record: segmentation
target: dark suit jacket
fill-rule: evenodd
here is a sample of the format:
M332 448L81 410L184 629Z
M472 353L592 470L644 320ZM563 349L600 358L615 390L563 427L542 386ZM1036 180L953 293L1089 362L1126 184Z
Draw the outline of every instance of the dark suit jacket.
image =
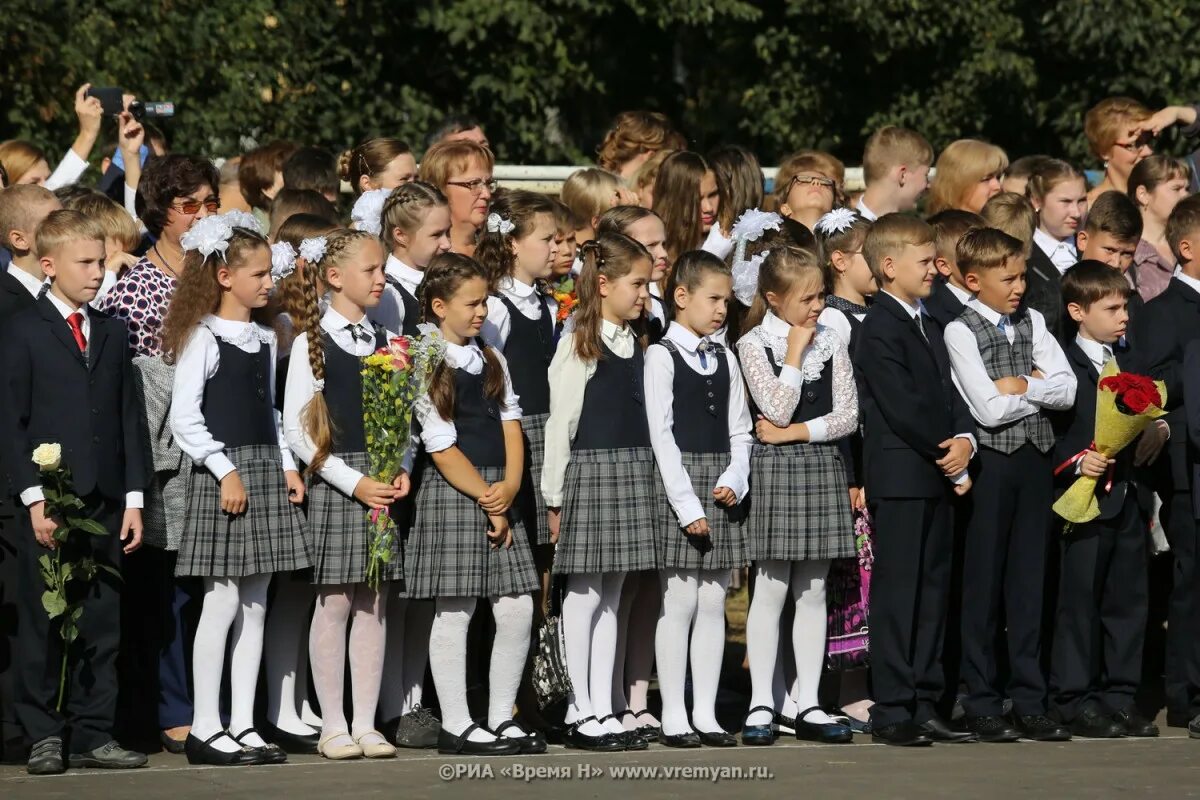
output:
M860 399L865 427L864 436L865 485L868 496L901 498L940 497L948 490L949 482L935 462L946 453L938 444L960 433L975 433L976 427L966 405L951 382L951 363L938 325L926 324L927 342L916 323L896 300L880 291L860 328L855 360L862 389Z
M1200 476L1200 468L1194 454L1200 446L1200 339L1196 339L1186 345L1184 352L1183 371L1187 436L1183 438L1187 440L1185 450L1188 455L1187 462L1191 470L1192 486ZM1200 496L1193 491L1193 512L1200 519ZM1174 444L1175 434L1168 445ZM1173 428L1173 434L1177 432L1180 428Z
M1078 383L1075 406L1068 410L1047 412L1054 430L1056 440L1053 455L1055 468L1089 447L1094 438L1095 426L1098 372L1080 346L1072 340L1064 350ZM1100 508L1100 519L1110 519L1120 514L1133 477L1133 458L1136 445L1129 445L1117 455L1111 491L1105 493L1104 488L1107 481L1102 479L1098 484L1096 494ZM1056 494L1066 490L1078 477L1074 466L1065 468L1055 479ZM1113 346L1119 369L1128 370L1128 364L1132 362L1128 348Z
M1062 296L1061 273L1041 248L1034 244L1027 262L1026 281L1026 290L1022 302L1023 308L1033 308L1039 311L1044 318L1049 332L1059 341L1063 341L1064 331L1065 308Z
M90 309L90 329L87 358L79 351L65 319L44 295L34 307L15 315L2 338L3 400L7 406L4 416L4 463L14 495L41 482L30 457L34 447L44 443L60 443L65 465L70 468L76 493L83 496L97 490L104 497L123 502L126 491L144 490L147 480L142 434L143 416L138 405L125 323Z
M16 313L32 307L36 304L36 298L14 277L5 270L0 270L0 326L6 324Z
M926 311L943 330L949 322L957 318L964 308L963 304L946 284L944 280L939 277L935 279L932 293L923 302Z
M1168 443L1169 467L1156 471L1156 490L1188 492L1192 477L1191 458L1187 444L1187 420L1184 409L1188 393L1184 375L1184 358L1186 347L1200 336L1200 294L1179 280L1172 279L1164 291L1145 305L1134 319L1130 339L1134 343L1133 366L1125 369L1140 372L1165 383L1167 392L1167 407L1170 412L1165 419L1171 427L1172 435Z

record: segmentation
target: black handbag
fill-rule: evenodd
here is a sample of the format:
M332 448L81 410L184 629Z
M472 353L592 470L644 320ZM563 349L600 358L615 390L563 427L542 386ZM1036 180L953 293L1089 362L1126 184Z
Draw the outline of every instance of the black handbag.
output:
M561 600L564 583L563 578L555 578L551 587L551 607L538 632L537 650L533 658L532 681L541 709L566 699L573 688L567 672L561 615Z

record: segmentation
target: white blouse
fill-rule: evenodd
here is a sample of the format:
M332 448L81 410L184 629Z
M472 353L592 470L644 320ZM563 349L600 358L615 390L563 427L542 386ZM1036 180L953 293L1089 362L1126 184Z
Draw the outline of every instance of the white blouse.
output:
M448 449L457 443L457 432L453 421L444 419L437 411L427 393L418 399L414 407L414 418L421 424L421 440L426 451L430 454ZM445 356L446 365L456 369L463 369L474 376L483 372L485 364L483 352L473 341L463 346L447 342ZM520 420L522 415L518 397L514 392L506 360L501 353L492 348L492 353L498 360L503 370L505 386L503 401L500 406L500 417L501 421Z
M400 292L388 281L378 305L368 310L368 319L389 331L402 331L405 319L405 308ZM387 277L396 281L407 291L417 298L419 287L424 277L424 273L402 262L393 255L389 255L385 264L385 273Z
M201 408L206 382L216 374L220 360L217 338L248 353L258 353L262 346L270 347L270 369L266 389L268 401L273 409L276 362L276 338L273 331L256 323L227 320L209 314L201 321L177 358L169 420L172 432L181 449L196 463L204 466L219 480L237 468L224 453L225 443L215 440L206 427ZM296 467L283 432L282 418L273 410L277 431L283 471L295 471Z
M659 472L663 480L669 502L682 528L706 516L704 506L694 491L673 432L673 415L675 359L665 347L654 345L646 350L644 375L647 417L651 442ZM713 488L724 486L732 489L740 503L749 490L750 454L753 443L752 424L742 377L733 353L726 350L723 356L727 360L730 384L727 413L727 421L730 437L730 463ZM685 364L699 375L712 375L717 371L718 361L710 351L702 361L699 350L710 341L709 336L702 339L673 321L664 336L675 344Z
M762 322L739 340L737 346L748 388L758 408L769 421L780 427L788 426L801 397L803 383L817 381L828 365L832 370L833 410L824 416L805 421L811 443L837 440L856 432L858 423L857 389L847 349L839 336L830 329L818 324L816 332L805 349L800 370L785 364L777 377L765 350L770 348L776 359L784 358L787 351L787 337L791 326L768 310Z
M500 294L507 298L523 316L532 321L538 321L541 317L541 298L544 298L548 308L549 318L553 327L558 311L558 304L550 294L543 294L534 287L509 276L501 279L498 286ZM488 298L488 312L480 334L486 343L499 351L503 351L511 329L511 319L508 307L499 296L493 295Z

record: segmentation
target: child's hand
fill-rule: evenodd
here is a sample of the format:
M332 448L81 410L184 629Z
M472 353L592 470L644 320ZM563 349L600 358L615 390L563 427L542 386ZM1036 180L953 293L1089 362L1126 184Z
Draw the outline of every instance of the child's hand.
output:
M98 97L88 97L87 93L92 84L88 83L83 85L76 91L74 108L79 124L80 133L94 137L99 134L103 113L103 106Z
M1087 477L1098 478L1104 475L1110 465L1115 464L1115 459L1109 458L1094 450L1089 450L1084 456L1080 462L1080 474Z
M729 507L736 505L737 499L735 492L731 488L723 486L719 486L714 489L713 494L715 502L719 505Z
M958 496L966 495L970 490L972 486L972 481L969 477L961 483L955 484L953 489L955 494Z
M811 341L815 333L815 328L798 325L792 325L789 330L787 341L787 354L786 363L798 365L803 351Z
M1162 449L1168 438L1169 430L1168 424L1161 420L1155 420L1143 431L1135 451L1134 460L1135 467L1154 463L1160 454Z
M710 529L706 518L702 518L693 522L686 526L685 531L687 534L697 536L709 536Z
M852 510L861 510L866 508L866 501L865 490L859 487L849 487L849 497Z
M808 442L807 426L803 423L796 423L783 427L778 426L760 414L755 423L755 434L760 442L773 445L794 442Z
M489 541L490 546L494 549L499 549L500 547L511 548L513 541L511 527L506 515L501 514L499 515L488 515L489 527L486 535Z
M560 530L561 512L561 508L549 508L547 522L551 537L551 544L557 544L559 537Z
M125 510L123 517L120 538L122 542L129 540L123 549L124 554L129 554L139 549L142 545L143 533L143 523L141 509L130 508Z
M237 470L232 470L220 481L221 497L221 507L224 512L231 515L240 515L248 509L248 502L246 492Z
M297 471L291 470L285 472L285 480L288 491L288 497L290 502L297 505L302 503L305 495L305 483Z
M395 495L396 500L407 496L411 490L411 480L409 475L406 471L402 471L392 480L392 486L396 491Z
M479 499L478 503L489 515L502 514L508 511L517 492L517 488L506 481L500 481L491 485L488 489Z
M1024 395L1028 388L1027 382L1024 378L1017 376L1011 376L998 379L993 382L998 392L1005 395Z
M29 507L32 527L37 541L43 547L53 550L57 548L57 542L54 538L54 532L61 525L61 521L53 517L45 517L45 501L39 501Z
M960 473L967 468L972 453L971 442L964 437L956 437L942 441L938 446L947 450L947 454L935 462L947 477L952 477Z
M390 506L397 495L393 484L382 483L368 476L364 475L357 483L354 490L354 497L372 509L382 509Z

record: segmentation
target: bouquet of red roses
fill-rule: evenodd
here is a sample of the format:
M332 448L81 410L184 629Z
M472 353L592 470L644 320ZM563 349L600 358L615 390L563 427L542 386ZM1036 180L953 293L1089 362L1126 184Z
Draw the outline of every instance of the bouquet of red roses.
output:
M1126 372L1117 372L1116 361L1110 361L1101 373L1097 388L1095 433L1092 445L1066 461L1056 469L1056 473L1073 466L1091 449L1111 458L1138 437L1151 421L1165 414L1166 392L1164 384L1144 376ZM1088 522L1099 515L1099 507L1095 495L1098 479L1082 476L1052 505L1055 512L1070 523Z

